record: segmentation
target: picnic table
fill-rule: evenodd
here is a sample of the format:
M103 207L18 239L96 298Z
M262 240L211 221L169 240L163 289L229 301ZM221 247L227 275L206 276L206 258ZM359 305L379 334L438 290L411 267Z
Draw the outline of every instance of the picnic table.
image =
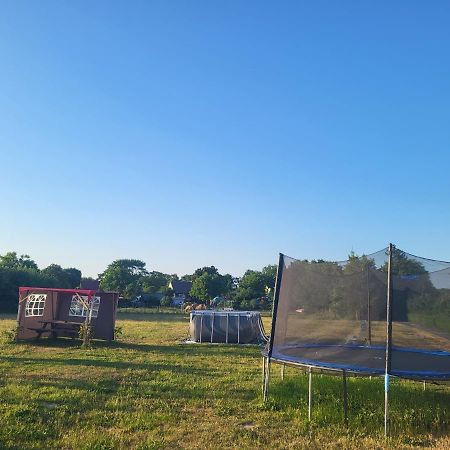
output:
M35 331L37 333L36 340L39 340L43 333L50 333L53 338L58 338L58 332L64 332L65 335L70 335L73 339L79 335L80 326L84 323L79 322L60 320L51 320L41 320L38 322L42 323L42 327L36 328L29 327L28 329Z

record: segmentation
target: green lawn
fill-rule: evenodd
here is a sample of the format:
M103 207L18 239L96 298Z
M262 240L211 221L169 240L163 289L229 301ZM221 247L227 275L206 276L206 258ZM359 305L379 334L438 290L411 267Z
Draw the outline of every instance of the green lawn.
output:
M307 377L293 369L287 369L285 379L281 382L278 367L273 365L270 402L263 406L261 399L261 356L259 348L252 346L191 345L181 343L188 331L188 317L179 313L127 310L119 313L118 325L123 332L117 342L111 345L98 341L91 350L80 349L78 342L64 340L17 344L8 342L9 332L15 325L14 316L0 316L0 449L46 448L50 449L169 448L215 449L230 448L342 448L425 447L450 448L449 425L450 391L448 387L428 385L424 393L421 383L395 381L392 389L393 438L386 444L383 437L383 383L381 379L350 379L349 384L350 424L348 431L343 425L341 386L339 378L316 375L313 381L315 395L314 420L310 427L307 422Z

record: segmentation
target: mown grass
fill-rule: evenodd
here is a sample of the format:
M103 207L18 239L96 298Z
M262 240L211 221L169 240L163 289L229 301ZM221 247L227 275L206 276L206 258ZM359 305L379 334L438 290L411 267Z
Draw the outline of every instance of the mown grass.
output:
M307 423L307 376L289 367L282 382L277 366L272 367L270 401L264 406L261 397L261 353L258 347L180 343L187 335L188 317L180 314L145 312L127 310L119 314L118 326L123 330L120 339L112 345L97 341L92 349L80 349L79 343L61 339L36 343L9 343L7 331L14 327L14 316L4 316L0 322L0 334L3 340L0 346L0 449L99 449L122 448L151 449L204 448L344 448L425 447L450 448L449 428L450 392L448 387L428 385L424 392L420 383L395 381L392 390L391 412L393 421L393 437L386 443L383 437L383 384L381 379L349 379L350 422L348 429L343 425L342 385L339 379L317 374L313 378L314 398L313 423Z

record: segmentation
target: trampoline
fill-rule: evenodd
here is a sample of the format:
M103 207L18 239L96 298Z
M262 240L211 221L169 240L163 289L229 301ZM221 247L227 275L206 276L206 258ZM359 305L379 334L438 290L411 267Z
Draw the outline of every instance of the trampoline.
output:
M307 368L310 374L310 398L311 394L311 376L314 371L324 371L328 373L342 375L345 384L347 375L372 376L383 375L385 379L385 432L388 432L388 404L390 377L394 377L437 382L450 380L450 262L422 258L405 252L390 244L387 248L371 254L358 256L352 252L346 261L300 260L280 254L275 291L270 339L263 352L264 401L268 396L271 363Z

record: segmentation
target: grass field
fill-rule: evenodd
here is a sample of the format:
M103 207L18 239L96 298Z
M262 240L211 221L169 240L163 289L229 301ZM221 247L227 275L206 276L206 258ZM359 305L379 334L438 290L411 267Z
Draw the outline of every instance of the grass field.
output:
M14 316L0 316L0 449L39 449L182 448L243 448L350 448L419 447L450 448L449 425L450 387L428 385L424 392L421 383L395 381L391 390L392 401L393 437L386 443L383 437L383 383L381 379L349 379L350 424L348 430L343 425L341 383L339 379L320 375L314 377L314 420L310 427L307 421L307 376L293 369L286 369L284 382L280 378L278 367L273 365L270 402L263 406L261 398L261 353L258 347L180 343L187 336L188 317L181 314L127 311L119 313L118 325L123 333L113 345L97 341L92 349L81 349L76 341L64 340L17 344L9 342L9 332L15 325Z

